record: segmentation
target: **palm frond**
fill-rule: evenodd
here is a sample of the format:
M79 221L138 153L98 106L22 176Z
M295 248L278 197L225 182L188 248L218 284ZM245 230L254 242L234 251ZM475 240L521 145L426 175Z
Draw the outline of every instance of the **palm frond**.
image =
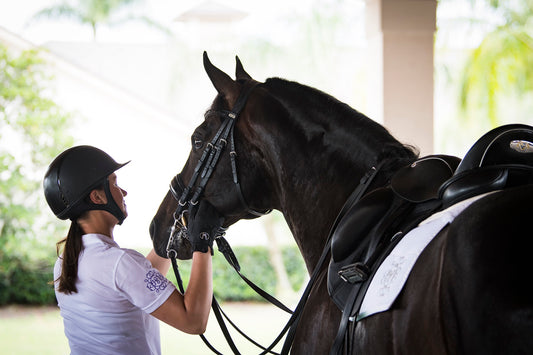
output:
M497 27L491 32L487 34L479 46L472 51L465 65L462 79L460 86L459 104L462 111L466 112L470 109L483 109L492 127L500 123L497 116L499 99L513 93L518 97L533 91L533 40L532 36L533 28L531 24L533 17L533 11L525 11L533 9L533 0L527 0L527 6L518 6L516 2L510 1L505 2L494 0L489 0L489 4L502 10L507 20L505 24ZM511 3L514 7L503 8ZM510 17L517 20L509 22Z
M64 4L62 5L58 5L42 9L31 17L30 20L31 22L44 19L50 20L61 19L71 19L82 22L85 18L84 14L74 7Z

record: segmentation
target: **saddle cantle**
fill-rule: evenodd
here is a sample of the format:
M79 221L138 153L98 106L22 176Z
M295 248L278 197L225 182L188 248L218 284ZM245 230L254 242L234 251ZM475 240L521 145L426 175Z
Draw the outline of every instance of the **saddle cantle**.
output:
M492 130L485 134L473 145L459 165L454 175L439 188L439 195L445 208L465 199L479 194L515 186L533 183L533 127L521 124L511 124L502 126Z

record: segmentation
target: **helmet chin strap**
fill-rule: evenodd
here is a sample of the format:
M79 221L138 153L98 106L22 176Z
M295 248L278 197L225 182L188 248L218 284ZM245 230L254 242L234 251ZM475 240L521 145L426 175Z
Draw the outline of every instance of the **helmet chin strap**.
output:
M124 213L117 204L114 199L111 193L108 179L104 179L104 191L106 196L107 202L106 204L99 204L91 203L87 204L88 206L85 210L103 210L108 212L112 214L118 220L118 224L121 225L126 217Z
M120 225L121 225L125 219L126 217L122 210L120 208L115 201L111 193L108 179L106 179L105 178L104 189L108 203L104 205L99 205L103 207L100 209L107 211L117 218L119 226Z

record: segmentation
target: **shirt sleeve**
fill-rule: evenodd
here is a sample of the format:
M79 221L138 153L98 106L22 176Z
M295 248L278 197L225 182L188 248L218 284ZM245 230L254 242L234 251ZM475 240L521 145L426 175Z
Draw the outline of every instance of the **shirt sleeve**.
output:
M115 285L118 291L122 292L131 303L147 313L151 313L161 306L168 298L176 288L173 284L160 273L157 269L153 268L151 264L143 255L132 250L124 250L124 252L117 262L114 273Z

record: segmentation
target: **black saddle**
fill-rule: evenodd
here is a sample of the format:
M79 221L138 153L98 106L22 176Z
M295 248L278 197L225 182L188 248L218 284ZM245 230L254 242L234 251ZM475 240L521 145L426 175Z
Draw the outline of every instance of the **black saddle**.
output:
M443 155L434 155L422 158L401 169L393 176L389 185L372 191L353 203L339 222L331 237L331 258L328 271L328 291L334 302L344 313L331 353L336 353L340 348L348 320L353 320L358 312L365 292L373 275L381 263L403 236L431 214L473 196L510 187L533 183L533 127L520 124L513 124L499 127L485 134L475 143L462 160L456 157Z
M433 202L438 199L440 186L452 176L460 161L457 157L442 155L432 155L420 159L398 171L393 177L389 186L373 190L351 206L337 226L332 236L331 255L328 277L328 290L335 303L342 309L352 289L353 284L364 281L368 278L377 250L388 243L387 239L393 235L404 222L408 214L412 214L412 220L419 219L429 207L432 211L437 205ZM425 209L413 210L414 205L425 203Z

